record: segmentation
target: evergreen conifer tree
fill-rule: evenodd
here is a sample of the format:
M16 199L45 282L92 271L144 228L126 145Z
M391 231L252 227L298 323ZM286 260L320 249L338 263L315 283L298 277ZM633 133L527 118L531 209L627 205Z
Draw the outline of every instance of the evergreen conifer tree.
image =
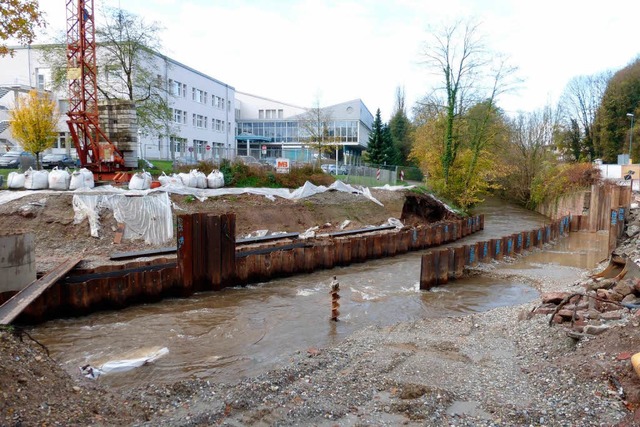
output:
M384 155L383 150L384 146L383 137L383 126L380 115L380 110L378 107L375 117L372 130L369 136L368 146L366 154L366 160L370 163L378 165L384 163Z

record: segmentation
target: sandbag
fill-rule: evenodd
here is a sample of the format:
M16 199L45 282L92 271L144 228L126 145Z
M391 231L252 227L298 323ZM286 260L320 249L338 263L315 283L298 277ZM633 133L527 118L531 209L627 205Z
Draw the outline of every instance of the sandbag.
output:
M9 189L23 189L25 184L25 177L24 173L16 172L10 172L8 175L7 185Z
M34 170L30 167L25 173L25 181L24 185L25 189L33 190L37 190L44 189L48 188L48 177L49 173L45 170Z
M206 175L202 172L196 170L192 170L191 173L195 174L196 178L196 188L205 189L207 188L207 180Z
M162 173L158 178L158 180L162 186L173 185L183 185L183 184L182 180L178 174L172 174L170 177L163 172Z
M179 176L181 178L183 185L193 188L207 188L207 183L206 176L202 173L195 169L187 173L180 173Z
M222 172L218 170L213 170L207 177L207 187L215 189L216 188L220 188L224 187L224 176Z
M132 175L129 184L129 189L134 190L146 190L150 188L151 184L152 178L150 173L143 170L142 172L138 172Z
M70 185L71 175L67 169L62 170L55 166L51 171L48 176L48 184L50 189L55 190L68 190Z
M95 185L94 180L93 173L85 168L83 168L78 171L75 171L72 173L69 187L70 190L94 188Z

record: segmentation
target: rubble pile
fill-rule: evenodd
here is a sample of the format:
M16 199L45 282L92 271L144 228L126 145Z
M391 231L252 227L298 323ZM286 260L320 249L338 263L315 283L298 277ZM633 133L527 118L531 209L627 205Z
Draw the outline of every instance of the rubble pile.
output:
M618 242L618 246L612 254L607 264L601 267L600 271L577 283L580 289L575 292L554 292L543 294L541 304L533 310L533 314L550 315L550 324L557 324L567 328L569 335L577 338L587 335L598 335L613 326L625 322L630 318L637 317L640 321L640 211L637 204L632 204L632 208L629 212L623 240Z

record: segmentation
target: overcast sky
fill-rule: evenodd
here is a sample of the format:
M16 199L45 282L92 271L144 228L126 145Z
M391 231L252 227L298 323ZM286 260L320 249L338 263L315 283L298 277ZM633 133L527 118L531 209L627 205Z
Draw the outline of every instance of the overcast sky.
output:
M326 106L360 97L372 113L380 107L383 120L387 121L393 111L397 87L404 87L408 110L434 86L433 75L422 65L424 44L430 29L439 28L458 19L478 21L491 50L508 55L523 83L518 93L503 96L498 104L508 112L531 111L556 102L570 78L623 67L640 55L640 1L626 0L440 0L351 1L295 0L94 0L96 9L102 6L120 7L141 16L148 22L157 21L165 28L162 34L163 53L172 58L234 87L238 90L306 107ZM40 0L41 8L46 12L50 33L65 30L66 0Z

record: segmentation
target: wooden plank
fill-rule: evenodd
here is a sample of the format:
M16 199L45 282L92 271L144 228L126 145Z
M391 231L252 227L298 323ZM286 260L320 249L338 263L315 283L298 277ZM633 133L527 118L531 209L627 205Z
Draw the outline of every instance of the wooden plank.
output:
M63 277L80 262L83 258L71 258L60 264L54 268L42 277L28 285L3 304L0 308L0 324L10 324L24 309L47 289Z

